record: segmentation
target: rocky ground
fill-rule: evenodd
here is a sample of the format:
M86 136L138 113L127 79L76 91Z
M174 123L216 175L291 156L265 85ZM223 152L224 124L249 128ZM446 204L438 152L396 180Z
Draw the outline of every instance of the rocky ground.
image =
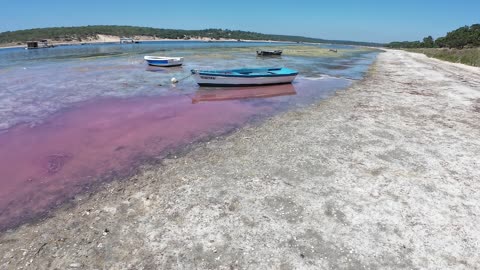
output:
M232 134L197 146L184 155L164 160L163 164L142 167L141 172L128 180L109 183L97 193L78 197L74 205L57 210L50 218L0 234L0 269L479 269L480 262L480 70L430 59L422 55L398 51L381 53L367 78L335 96L316 105L274 117L259 125L247 127Z

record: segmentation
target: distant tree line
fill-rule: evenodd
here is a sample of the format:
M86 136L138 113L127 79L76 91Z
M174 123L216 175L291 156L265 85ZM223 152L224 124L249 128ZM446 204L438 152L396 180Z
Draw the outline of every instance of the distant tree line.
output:
M393 42L388 44L387 47L394 48L454 48L458 49L469 48L473 48L480 47L480 24L472 24L474 25L461 27L453 31L447 33L446 37L440 37L434 40L432 36L425 37L422 41L415 41L411 42L407 41L401 42Z
M222 39L220 38L243 40L264 40L281 41L304 42L344 44L374 46L382 46L383 44L363 42L348 41L328 40L298 36L278 35L264 34L246 31L237 31L225 29L186 30L164 29L147 27L125 26L97 25L92 26L70 27L60 27L42 28L4 32L0 34L0 43L23 43L30 40L34 40L49 39L59 41L81 41L94 38L99 34L107 35L131 37L136 36L149 36L158 38L175 39L188 39L200 37L215 39Z

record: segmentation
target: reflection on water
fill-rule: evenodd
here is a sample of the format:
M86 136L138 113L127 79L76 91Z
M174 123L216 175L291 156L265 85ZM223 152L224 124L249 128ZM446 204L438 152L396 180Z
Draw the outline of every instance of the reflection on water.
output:
M288 54L284 47L285 55L280 58L256 58L255 46L274 46L270 44L228 43L178 43L167 44L142 44L125 47L116 44L85 48L66 47L59 50L38 50L32 55L26 50L0 50L0 134L0 230L18 225L43 213L89 187L117 175L129 175L143 160L159 160L169 153L197 141L228 132L254 119L259 119L280 112L314 103L349 85L352 79L361 78L374 58L375 53L348 48L342 57L310 57ZM237 88L199 88L189 76L191 69L247 67L286 66L300 71L293 84L259 87ZM143 54L168 54L185 57L184 67L169 68L149 67L143 60ZM182 80L176 86L169 83L172 77ZM319 48L312 46L315 54L319 54ZM294 45L274 45L288 46L293 51ZM302 53L306 50L303 44Z
M212 101L238 100L242 99L265 98L280 96L296 95L295 87L291 84L284 84L282 85L257 86L255 87L239 87L217 88L210 88L202 87L199 91L198 89L192 97L192 102L193 104L201 102Z

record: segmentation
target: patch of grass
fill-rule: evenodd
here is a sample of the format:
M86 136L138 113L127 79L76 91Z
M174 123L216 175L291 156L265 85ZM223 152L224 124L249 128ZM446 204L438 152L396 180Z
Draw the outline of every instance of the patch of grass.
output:
M421 48L419 49L408 49L408 51L422 53L430 57L436 58L438 59L456 63L460 63L476 67L480 67L480 48L462 49L452 49L440 48L442 49L434 48Z

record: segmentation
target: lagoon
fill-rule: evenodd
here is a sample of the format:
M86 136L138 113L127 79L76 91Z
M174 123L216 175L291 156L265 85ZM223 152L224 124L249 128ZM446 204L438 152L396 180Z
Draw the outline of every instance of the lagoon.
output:
M210 42L176 41L172 42L147 42L129 45L111 44L79 45L37 50L11 49L0 49L0 229L10 228L29 220L48 214L49 210L70 200L78 194L100 186L102 182L129 176L143 163L160 162L166 156L173 155L199 142L231 132L245 125L259 123L267 117L318 102L349 86L356 80L361 80L378 53L368 49L346 46L248 42ZM297 69L300 74L292 85L229 89L217 88L199 88L189 76L191 69L220 69L246 67L282 66ZM143 59L146 54L186 57L184 66L177 68L155 68L147 66ZM258 58L254 51L265 47L284 50L282 58ZM175 86L169 82L172 76L181 80ZM330 47L337 49L338 53L329 52Z

